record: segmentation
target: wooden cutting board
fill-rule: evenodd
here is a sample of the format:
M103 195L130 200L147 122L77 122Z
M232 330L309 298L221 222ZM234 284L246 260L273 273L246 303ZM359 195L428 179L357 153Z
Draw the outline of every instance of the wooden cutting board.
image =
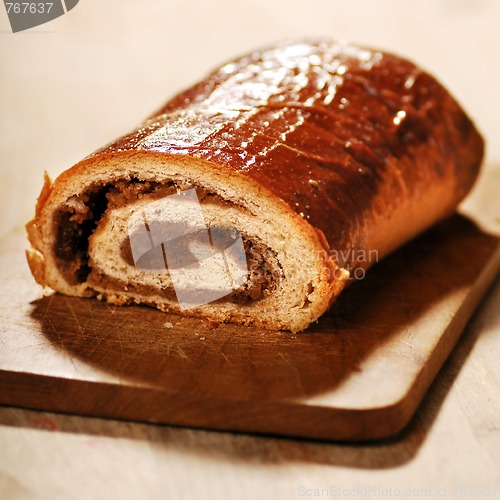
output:
M436 374L457 341L469 317L497 273L500 260L499 239L481 232L471 221L457 214L375 266L364 279L351 286L323 318L306 332L295 334L228 325L214 326L198 320L183 318L143 307L116 307L91 299L80 299L51 294L44 296L31 277L24 258L25 236L21 229L2 241L0 249L0 404L51 411L188 426L334 440L372 440L396 435L410 420Z

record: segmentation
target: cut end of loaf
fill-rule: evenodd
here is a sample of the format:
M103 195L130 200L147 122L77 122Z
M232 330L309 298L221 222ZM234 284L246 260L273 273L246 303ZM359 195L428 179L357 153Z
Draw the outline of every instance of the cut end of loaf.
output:
M167 164L153 155L147 155L148 168L141 165L141 175L131 167L124 171L121 158L108 158L106 162L89 161L76 169L76 174L86 178L85 188L75 189L75 179L68 183L63 175L43 200L40 216L27 226L33 248L27 256L36 281L63 293L81 296L96 296L114 304L144 304L166 311L224 322L235 322L268 328L301 331L320 316L343 287L349 274L337 268L335 283L332 283L332 271L335 267L316 232L283 204L277 203L260 188L241 178L222 185L216 175L207 181L190 160L190 172L176 160ZM137 239L129 222L168 197L195 189L211 246L207 250L204 231L190 236L190 247L179 253L179 264L165 261L165 245L145 241L151 246L140 251L140 259L134 258L132 244ZM229 272L230 289L224 289L225 276L216 273L217 263L210 259L193 260L193 254L214 251L214 258L222 256ZM236 240L240 237L245 266L227 250ZM148 220L147 227L161 232L167 213L157 220ZM248 190L254 190L254 196L248 197ZM89 169L94 172L89 182ZM142 230L140 223L134 232Z

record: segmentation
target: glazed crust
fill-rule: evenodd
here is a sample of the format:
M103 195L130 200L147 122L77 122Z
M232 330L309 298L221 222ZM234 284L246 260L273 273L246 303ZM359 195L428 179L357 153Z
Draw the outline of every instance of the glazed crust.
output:
M325 311L348 281L346 272L334 273L334 269L368 268L377 260L439 220L450 214L470 189L478 173L483 154L483 140L468 116L440 83L412 63L397 56L344 43L321 40L301 42L285 42L229 62L196 85L173 98L135 130L98 151L62 174L53 185L47 181L38 202L35 218L27 226L33 249L29 254L30 266L37 281L64 293L83 295L93 293L86 284L69 285L58 274L56 260L51 257L54 243L53 213L67 198L80 193L88 184L134 178L165 181L184 168L187 178L239 204L254 208L255 215L266 219L266 214L289 221L289 230L312 252L322 255L309 261L316 267L315 292L310 310L299 320L293 320L293 312L275 320L247 310L227 312L200 310L194 314L212 319L262 325L271 328L303 329ZM131 302L126 294L104 293L103 297L116 302ZM377 257L356 261L361 252ZM173 306L163 307L153 302L156 307L179 311ZM173 170L166 167L169 163L176 165Z

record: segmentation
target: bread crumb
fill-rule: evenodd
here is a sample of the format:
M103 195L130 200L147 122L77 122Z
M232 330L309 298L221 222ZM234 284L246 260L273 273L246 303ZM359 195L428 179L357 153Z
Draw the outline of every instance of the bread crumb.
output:
M171 329L175 326L172 323L167 321L167 322L164 323L164 325L167 329Z

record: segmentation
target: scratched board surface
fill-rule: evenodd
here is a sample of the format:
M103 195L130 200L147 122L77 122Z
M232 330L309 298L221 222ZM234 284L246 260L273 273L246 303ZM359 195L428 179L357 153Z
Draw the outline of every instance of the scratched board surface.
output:
M296 334L229 325L214 326L202 321L164 313L145 307L117 307L92 299L66 297L41 290L32 279L24 259L25 237L21 229L4 239L0 248L0 318L0 404L86 415L209 428L334 440L371 440L395 435L409 422L431 382L461 334L464 325L497 273L500 255L499 239L482 232L470 220L456 214L384 260L367 273L367 277L348 288L327 314L305 332Z

